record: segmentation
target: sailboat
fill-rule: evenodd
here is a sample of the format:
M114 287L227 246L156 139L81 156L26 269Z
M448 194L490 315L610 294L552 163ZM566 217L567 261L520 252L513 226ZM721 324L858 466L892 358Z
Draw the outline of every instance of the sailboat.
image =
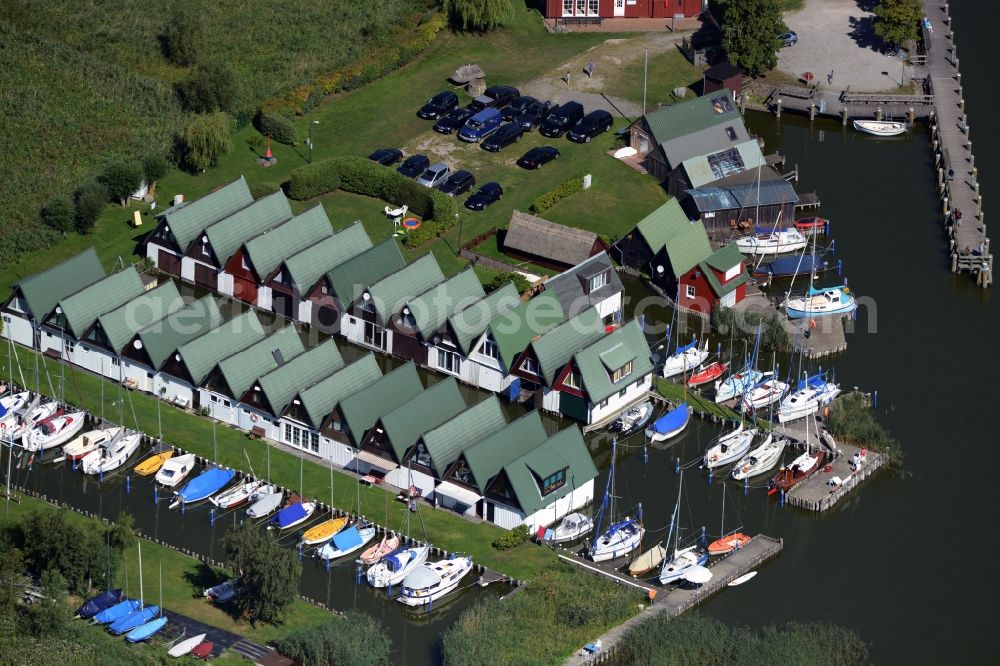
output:
M706 366L705 366L692 373L687 383L689 387L694 388L717 380L725 373L728 368L728 364L716 361Z
M825 454L818 445L816 452L812 450L809 439L809 425L807 421L806 428L806 451L792 461L788 466L783 466L773 478L770 484L769 495L780 491L787 493L799 483L818 471L825 459Z
M720 522L720 532L722 536L711 543L708 547L708 554L711 556L719 556L727 554L744 546L750 541L751 537L741 532L737 531L727 534L724 529L725 509L726 487L723 483L722 502L722 516Z
M818 272L827 268L828 264L821 256L814 253L792 256L778 257L769 262L760 263L753 270L753 277L790 277L798 275L804 275Z
M168 650L168 655L172 657L181 657L188 654L197 646L203 642L207 635L208 634L203 633L184 640L177 643Z
M376 534L375 526L368 525L359 529L357 526L352 525L334 535L332 539L316 552L316 556L325 560L332 560L339 559L357 551L373 540Z
M246 479L229 489L210 498L209 501L216 506L222 509L229 509L237 507L245 503L249 502L251 498L266 486L266 482L262 480L256 480L251 477L247 477Z
M138 476L148 476L157 472L163 465L163 464L173 456L174 450L166 450L149 456L136 465L133 469Z
M630 564L628 570L630 576L635 577L644 576L661 565L666 553L665 547L662 544L658 543L638 556Z
M309 518L316 509L316 504L313 502L304 502L300 500L292 501L288 506L283 508L271 519L269 527L275 528L281 530L292 528L300 524Z
M88 600L78 608L74 615L76 617L87 619L93 618L98 613L120 602L122 595L122 588L117 588L103 592L96 596Z
M163 463L155 477L155 481L160 484L170 488L176 487L195 467L196 460L194 454L184 454L184 455L173 457Z
M789 385L775 378L773 372L763 373L762 379L743 395L740 402L742 410L748 412L761 409L784 398L789 389Z
M228 484L235 476L235 470L215 467L205 471L190 481L180 490L175 493L176 499L170 504L170 508L175 508L184 503L189 504L204 500L216 493Z
M761 372L748 367L732 375L722 382L716 382L715 387L715 394L714 401L717 403L727 402L734 399L743 394L747 386L752 386L759 382L763 376Z
M732 470L731 475L734 480L740 481L770 471L779 460L788 440L782 437L774 437L773 433L769 433L764 441L759 445L748 452L743 458L738 461Z
M662 377L667 378L685 373L698 367L708 358L709 354L707 348L708 340L704 341L702 347L698 347L698 341L695 337L690 343L676 349L674 353L665 359Z
M613 522L616 518L614 489L617 446L617 439L613 439L611 461L606 489L597 522L598 532L590 546L588 556L595 562L611 560L626 555L639 547L646 529L642 525L642 506L640 502L635 518L627 517L617 522ZM605 509L609 509L609 515L612 522L607 530L600 533Z
M681 403L657 419L646 431L646 435L653 442L665 441L678 435L685 429L690 421L690 414L686 400Z
M22 446L26 451L33 452L43 451L60 446L68 441L82 430L85 420L85 412L79 411L64 414L40 421L28 432L22 434Z
M22 392L0 398L0 432L6 437L5 429L13 428L17 422L18 412L29 402L30 398L29 392Z
M362 564L370 566L376 564L399 547L400 540L395 534L385 533L380 542L366 549L358 559Z
M50 401L40 405L36 396L36 400L29 403L28 408L21 416L20 424L14 428L14 439L20 439L25 433L29 432L40 422L56 415L61 410L58 401Z
M144 641L148 639L157 633L165 627L168 621L166 617L162 616L134 629L126 635L125 640L131 643L136 643Z
M801 250L807 246L808 240L799 230L793 227L780 229L776 228L770 230L757 227L754 235L744 237L737 240L735 244L742 253L753 255L766 255L795 252Z
M366 576L369 583L372 587L381 588L393 586L403 581L409 574L426 561L430 551L430 546L416 546L400 549L388 555L368 570Z
M708 555L700 550L697 545L680 548L680 529L679 518L681 503L681 496L683 485L683 472L680 478L678 489L678 496L674 511L671 518L670 529L666 541L666 546L669 550L671 537L673 538L672 555L663 561L659 576L660 583L665 584L679 580L693 570L707 563Z
M810 286L805 296L786 300L784 304L787 316L791 319L852 314L857 308L856 300L846 285L832 287L818 288Z
M106 447L100 448L86 455L80 463L85 474L99 475L115 470L122 466L140 446L141 434L136 432L124 436L109 443Z
M126 599L99 612L93 616L92 621L95 624L110 624L126 616L132 612L141 608L142 603L140 599Z
M144 606L143 579L142 573L141 540L137 543L139 558L140 595L137 601L138 607L126 613L118 619L110 623L109 630L112 634L118 635L129 632L148 622L157 616L160 610L159 606Z
M709 447L703 457L703 466L710 469L724 466L741 458L748 451L757 432L755 428L745 429L742 423L735 430L719 437L713 445Z
M304 532L301 542L304 545L317 545L324 544L329 541L347 525L348 521L348 517L334 517L333 477L332 460L331 458L330 467L330 488L331 492L330 501L330 518L309 529ZM358 488L359 496L358 494L359 515L360 513L360 479Z
M263 488L252 498L252 502L247 509L246 514L249 518L261 518L270 514L279 508L283 500L284 494L274 486L267 485Z
M808 416L817 412L821 406L831 402L840 392L839 385L826 381L826 373L822 372L799 381L797 389L781 401L777 413L779 422L784 423Z

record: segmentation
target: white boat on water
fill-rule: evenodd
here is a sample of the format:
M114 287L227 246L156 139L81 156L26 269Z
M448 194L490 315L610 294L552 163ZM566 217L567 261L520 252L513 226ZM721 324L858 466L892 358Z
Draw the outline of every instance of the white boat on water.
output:
M14 427L14 440L21 439L24 435L32 430L38 423L55 415L59 409L59 403L55 401L47 402L43 404L37 404L37 399L33 404L29 404L28 408L22 416L20 421L20 425Z
M645 532L642 522L642 503L639 504L635 518L627 516L615 522L617 517L616 508L615 477L617 450L617 439L613 439L611 461L606 488L596 524L598 533L590 544L587 555L594 562L607 561L627 555L639 547ZM605 507L607 507L611 523L606 531L602 531Z
M113 441L106 447L95 450L82 459L82 468L84 473L97 475L110 472L122 466L133 455L140 445L141 433L132 433Z
M6 440L8 437L7 429L13 429L17 424L19 413L29 402L31 395L27 392L20 393L9 395L0 398L0 437Z
M758 229L758 234L741 238L736 241L737 248L744 254L757 255L767 255L794 252L798 252L807 246L808 240L799 230L793 227L783 229L769 230Z
M825 373L821 373L800 381L797 389L782 400L778 410L778 418L780 423L784 423L808 416L817 412L821 406L828 404L840 393L839 385L825 381Z
M765 376L772 375L756 385L745 394L741 400L741 403L743 411L757 410L779 401L786 395L789 389L788 384L774 378L772 373L766 373Z
M553 544L565 543L573 541L591 532L594 527L594 522L592 518L576 512L565 515L560 523L551 532L551 537L545 539L546 541Z
M247 502L266 485L266 482L261 480L247 479L228 490L217 495L210 497L209 501L216 506L223 509L230 509L241 505Z
M753 477L770 471L778 462L783 452L787 441L782 437L775 438L770 432L762 443L748 452L742 459L737 462L731 473L733 479L739 481Z
M426 562L430 550L430 546L416 546L398 550L390 554L368 570L366 576L370 585L377 588L385 588L399 584L411 573Z
M402 584L403 588L398 600L402 603L409 606L420 606L429 604L455 590L465 576L472 568L473 562L471 557L454 557L433 563L425 563L407 575Z
M752 385L757 383L763 378L763 374L757 370L745 370L730 376L724 380L715 384L715 393L714 402L721 403L734 399L743 394L748 385Z
M662 563L659 576L660 583L664 584L681 579L695 568L708 562L708 554L700 550L696 545L683 548L679 548L680 536L680 516L681 496L683 485L683 472L679 484L677 502L671 517L670 528L665 543L670 554ZM671 538L673 538L673 545L671 549Z
M337 533L332 539L316 552L316 556L325 560L336 560L347 556L361 549L374 539L376 535L376 528L370 525L358 529L353 525Z
M703 458L703 466L710 469L724 466L739 459L747 453L758 430L754 428L744 430L742 423L736 430L721 437L707 450Z
M170 488L176 487L195 467L195 458L194 454L187 454L173 457L164 462L160 469L155 476L155 482Z
M855 130L871 135L883 137L889 137L901 135L909 129L909 125L905 122L889 121L865 120L854 120L853 125Z
M690 421L690 413L686 400L673 408L657 419L650 427L646 429L646 436L653 442L660 442L675 437L685 430Z
M193 649L204 641L207 635L208 634L202 633L177 643L168 650L168 655L172 657L181 657L190 653Z
M38 422L31 430L22 435L22 447L28 452L37 452L60 446L68 441L82 430L85 420L85 413L81 411L65 414Z
M251 505L247 508L246 515L250 518L260 518L269 515L281 506L283 499L283 492L279 491L273 486L266 486L253 497Z
M698 341L695 339L686 345L677 349L674 353L667 357L664 364L663 373L663 377L667 378L685 373L692 372L697 368L708 358L709 354L707 347L708 341L706 340L701 348L698 347Z
M854 312L857 308L856 300L846 285L837 287L819 288L810 287L806 295L800 297L788 299L784 304L787 316L791 319L797 319L837 315L845 315Z
M80 460L88 454L106 444L124 433L124 429L121 426L88 431L81 434L71 441L63 446L63 452L66 457L71 460Z

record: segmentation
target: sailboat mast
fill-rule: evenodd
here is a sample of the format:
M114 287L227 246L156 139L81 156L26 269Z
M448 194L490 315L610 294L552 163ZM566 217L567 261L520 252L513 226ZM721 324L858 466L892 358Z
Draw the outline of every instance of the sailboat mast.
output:
M725 511L726 487L724 483L723 486L722 509L722 514L720 522L720 537L725 536L724 523Z
M140 593L140 610L144 605L143 578L142 571L141 548L141 540L137 540L138 552L139 571Z

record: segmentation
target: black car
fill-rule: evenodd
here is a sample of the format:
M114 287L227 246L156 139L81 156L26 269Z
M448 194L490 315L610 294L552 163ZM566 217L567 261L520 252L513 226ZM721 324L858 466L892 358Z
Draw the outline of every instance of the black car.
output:
M497 201L502 197L503 191L501 185L496 182L488 182L480 187L476 192L466 199L464 204L467 209L474 210L483 210L491 204Z
M433 127L434 130L443 134L450 134L456 131L465 125L466 121L474 115L475 111L467 107L457 108L451 111L438 120Z
M385 166L390 166L400 161L403 155L402 151L398 149L388 148L382 148L372 153L368 158L369 159Z
M514 122L510 122L503 125L481 143L481 147L486 150L493 152L497 152L503 148L511 144L519 141L523 135L523 127L518 123Z
M444 91L436 94L419 110L417 114L420 118L427 119L437 119L452 110L458 107L459 99L456 93L449 91Z
M469 171L461 170L451 175L447 180L438 187L440 191L451 196L455 196L470 191L475 184L475 178Z
M395 171L406 177L411 178L415 178L430 166L429 158L423 155L418 155L409 156Z
M538 102L535 98L528 96L518 96L501 110L504 121L509 121L513 120L532 104Z
M485 95L481 95L474 98L466 107L475 113L478 113L488 108L497 108L497 100L491 97Z
M494 99L496 108L502 108L507 106L516 98L521 95L519 90L513 86L499 85L487 88L484 92L484 96Z
M534 147L526 153L517 161L517 165L530 170L538 169L543 165L559 157L559 152L556 148L549 146Z
M568 102L552 110L549 116L539 127L539 132L547 137L558 138L565 132L571 129L583 118L584 112L582 105L577 102Z
M540 124L546 120L554 105L550 100L543 102L536 102L530 105L516 118L516 122L520 123L522 127L525 131L532 131L537 128Z
M567 134L567 138L572 141L579 142L588 142L599 134L610 130L613 124L613 118L611 114L604 110L596 110L589 113L572 129Z

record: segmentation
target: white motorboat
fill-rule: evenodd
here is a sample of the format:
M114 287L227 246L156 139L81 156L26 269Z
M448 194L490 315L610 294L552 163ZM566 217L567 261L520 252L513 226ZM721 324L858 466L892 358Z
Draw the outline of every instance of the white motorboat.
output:
M805 296L788 299L784 304L787 316L791 319L798 319L825 316L852 314L857 308L856 300L847 286L825 288L810 288Z
M757 370L745 370L735 374L722 381L715 384L715 393L714 402L721 403L734 399L743 394L748 385L753 385L759 382L763 378L763 374Z
M654 408L652 402L647 401L641 403L630 407L620 414L608 427L608 431L614 433L620 438L624 439L641 431L652 416Z
M853 125L855 130L868 134L881 137L889 137L901 135L909 129L909 125L905 122L891 121L863 120L854 120Z
M265 481L259 480L247 479L228 490L217 495L210 497L209 501L216 506L223 509L228 509L237 507L247 502L266 485Z
M88 431L81 434L63 447L63 452L67 459L74 460L80 460L91 452L96 450L124 433L124 428L120 427L112 427L101 429Z
M7 440L7 428L13 429L17 425L18 414L28 403L31 395L27 392L22 392L0 398L0 436Z
M703 458L703 466L710 469L724 466L739 459L747 453L757 432L754 428L743 430L742 425L736 430L721 437L707 450Z
M775 437L770 432L762 443L748 452L742 459L737 462L731 473L733 479L738 481L750 478L768 472L776 465L782 454L787 442L783 437Z
M787 393L789 389L789 385L772 376L757 384L744 395L741 401L743 411L748 411L761 409L773 403L781 400ZM766 373L767 376L772 373Z
M113 441L107 446L94 451L82 459L82 468L84 473L97 475L110 472L122 466L136 451L140 445L141 433L132 433Z
M85 420L85 413L81 411L65 414L38 422L31 430L22 435L22 446L26 451L33 452L42 451L60 446L68 441L82 430Z
M186 454L173 457L164 462L154 478L156 483L158 483L169 488L175 488L194 468L196 463L194 454Z
M205 640L207 634L203 633L176 643L176 644L168 650L168 655L172 657L181 657L190 653L194 648Z
M425 563L406 576L402 584L403 588L398 600L402 603L409 606L419 606L426 605L450 593L456 589L464 577L473 567L472 557L453 557L433 563Z
M260 518L269 515L281 506L283 499L283 492L279 491L273 486L267 486L254 496L251 505L247 508L246 515L250 518Z
M23 435L30 431L40 422L55 416L60 408L58 402L51 401L43 404L28 405L28 408L22 416L19 426L15 427L14 434L14 439L21 439Z
M701 348L698 347L698 342L696 339L684 346L679 348L665 360L662 377L667 378L689 372L693 372L696 369L708 358L709 354L707 347L708 341L706 340Z
M565 515L559 524L551 532L551 536L547 533L546 541L554 544L571 542L591 532L594 526L594 522L592 518L576 512Z
M316 552L316 556L325 560L336 560L347 556L359 550L373 540L376 535L376 528L370 525L359 529L353 525L337 533L332 539Z
M385 588L399 584L411 573L426 562L430 550L430 546L416 546L398 550L382 559L379 563L368 569L366 576L370 585L377 588Z
M778 411L779 422L784 423L808 416L817 412L821 406L829 403L841 392L838 385L826 381L824 372L800 381L797 389L781 401Z
M757 234L741 238L736 241L737 248L744 254L757 255L764 255L797 252L805 248L808 243L807 238L797 229L793 227L766 231L759 229Z

